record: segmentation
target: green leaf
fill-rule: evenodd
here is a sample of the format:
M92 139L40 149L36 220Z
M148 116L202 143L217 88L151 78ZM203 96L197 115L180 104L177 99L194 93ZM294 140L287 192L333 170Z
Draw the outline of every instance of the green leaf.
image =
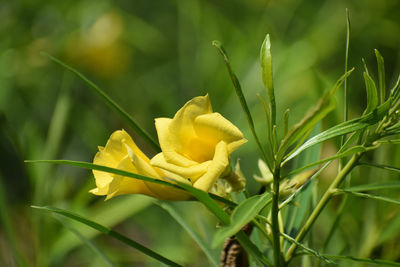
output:
M391 203L400 205L400 200L395 199L386 197L373 195L369 194L361 193L344 189L337 189L336 195L337 194L344 193L349 194L355 196L371 199L379 200Z
M158 202L157 204L171 215L182 227L192 238L199 246L204 253L207 257L212 265L218 267L219 263L215 259L211 250L205 242L186 222L178 213L173 206L170 205L164 202Z
M316 106L310 110L300 122L293 126L286 136L283 140L281 144L277 153L277 161L280 162L289 146L290 146L302 137L308 132L321 120L335 107L334 94L341 85L346 77L355 69L351 69L338 80L331 90L326 92L321 98L318 102Z
M230 76L235 89L235 91L241 105L243 111L245 115L251 131L256 142L265 160L266 160L266 156L264 151L258 138L254 127L254 123L249 109L238 79L236 75L233 73L226 50L224 48L220 42L216 40L215 39L212 43L213 46L217 48L217 49L223 57L226 66L229 74Z
M110 260L100 249L77 230L72 226L65 222L64 220L57 216L54 217L66 228L77 237L84 243L94 252L98 255L110 266L115 266Z
M142 195L134 195L127 197L123 197L114 199L105 203L101 203L98 205L92 205L79 211L82 216L90 218L100 224L105 225L111 228L152 205L155 199ZM81 244L78 239L74 236L72 232L64 231L57 236L57 238L52 245L49 254L56 261L65 257L68 253L70 251L76 248ZM99 232L92 228L88 229L85 225L78 222L71 222L71 226L79 232L84 238L89 239L93 238L99 234Z
M306 253L314 256L317 257L322 260L330 264L334 264L336 263L332 261L322 255L318 252L310 248L295 240L295 239L284 233L281 233L282 236L286 239L292 243L294 243L298 246L302 248Z
M400 181L391 181L393 182L375 183L362 185L349 187L348 188L344 188L345 191L357 192L366 191L380 190L387 189L396 189L400 188ZM400 170L400 169L398 170L399 172Z
M359 262L363 262L373 264L391 266L400 266L400 263L387 260L378 259L366 258L357 257L349 256L334 255L326 254L322 254L322 256L327 258L334 259L347 260Z
M179 182L177 182L181 187L196 197L199 201L203 203L207 209L213 213L224 225L230 225L230 218L228 214L223 210L221 206L216 203L207 193L203 191L186 184ZM250 240L248 236L241 230L237 233L236 237L240 243L247 252L252 255L262 263L268 266L273 266L268 260Z
M377 143L382 144L392 144L399 145L400 143L400 139L394 139L392 140L381 140L377 141Z
M363 129L369 126L374 124L384 117L390 107L390 101L386 101L386 102L375 109L371 112L358 118L341 123L313 137L308 140L295 151L288 156L283 163L285 163L295 157L299 154L304 150L312 146L332 138L340 136Z
M308 164L291 172L284 176L290 176L301 172L313 166L322 164L323 163L333 160L350 156L356 153L359 153L367 151L367 150L368 149L363 146L355 146L353 147L352 147L347 150L337 154L331 157Z
M116 111L121 117L127 121L127 122L137 133L139 135L154 148L157 152L161 151L159 144L153 139L147 131L140 127L133 117L131 116L121 107L113 100L99 87L77 70L58 59L46 53L42 52L42 54L48 57L49 59L70 71L78 77L83 81L101 97L103 101Z
M368 73L364 72L364 78L366 87L367 97L367 106L364 112L364 114L367 114L374 110L377 107L378 103L378 94L376 86L373 80Z
M259 212L267 205L271 203L271 193L267 192L261 195L256 195L249 198L245 200L236 207L233 212L231 216L230 224L222 228L220 228L214 236L212 246L216 247L219 245L227 238L234 235L239 231L247 224L254 219Z
M271 111L271 129L276 123L276 106L273 81L272 64L271 46L269 34L267 34L265 39L261 47L260 54L260 61L262 72L262 80L265 87L267 91L268 98L270 103Z
M85 162L78 161L62 160L25 160L26 163L48 163L53 164L68 165L82 168L102 171L119 175L126 177L131 178L142 180L148 182L154 183L179 189L183 189L182 186L165 181L149 177L134 173L125 171L123 170ZM229 206L236 206L236 203L216 195L209 193L211 197Z
M95 222L72 212L57 208L48 206L42 206L44 207L36 206L30 206L33 208L40 209L56 213L80 222L105 234L126 244L131 247L136 249L152 258L169 266L182 266L168 259L148 248L127 237L116 232L105 226L99 224Z
M400 168L387 165L378 164L374 163L363 162L359 162L359 165L363 165L375 167L387 170L398 172L400 172Z
M382 56L378 50L376 48L374 51L376 56L378 68L379 89L380 95L380 103L382 103L385 101L386 91L385 75L384 60Z

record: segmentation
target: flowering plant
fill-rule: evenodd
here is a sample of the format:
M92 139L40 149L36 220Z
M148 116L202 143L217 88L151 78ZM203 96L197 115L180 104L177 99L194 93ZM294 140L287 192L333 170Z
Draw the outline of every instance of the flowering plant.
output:
M107 199L123 194L142 194L162 200L198 200L220 221L219 227L214 234L211 247L222 247L221 266L288 266L301 257L313 256L318 262L331 263L335 260L363 261L371 263L399 265L395 262L359 257L324 254L325 250L332 237L343 210L339 211L327 235L320 253L309 246L308 240L312 240L309 234L320 215L332 198L337 195L355 196L399 204L399 200L362 192L371 190L399 188L399 181L383 182L369 184L364 182L362 186L351 186L350 182L343 183L355 167L366 165L398 171L397 167L381 165L362 161L363 156L385 144L398 144L400 95L400 79L388 93L386 87L383 57L375 50L378 66L378 84L374 82L366 66L364 74L367 104L363 114L353 119L349 119L348 112L347 80L353 69L348 70L346 61L345 73L320 99L301 120L290 128L288 123L289 111L283 115L282 125L278 124L272 66L271 44L268 34L261 48L260 58L262 79L268 98L259 97L266 115L266 129L262 140L259 136L238 79L234 73L225 50L219 42L213 43L223 57L254 140L259 149L259 166L261 175L255 175L255 179L260 185L258 193L252 195L244 189L245 179L238 164L232 169L229 155L247 141L240 130L220 114L213 111L208 95L196 97L189 101L171 118L158 118L155 122L159 142L154 141L148 133L138 125L134 119L112 100L98 87L74 69L50 56L52 60L62 65L80 77L124 118L134 130L158 152L154 157L150 158L143 153L125 130L114 131L104 147L100 147L92 163L62 160L47 162L77 166L93 170L97 187L89 191L97 195L105 195ZM171 266L180 266L180 264L138 243L91 220L65 210L49 207L38 207L72 218L113 237L135 248L158 261ZM344 121L316 134L312 134L315 126L335 108L335 94L344 83ZM312 147L327 142L336 137L342 138L335 154L302 164L294 163L293 159L299 159ZM327 189L322 191L321 198L315 192L311 212L305 212L311 200L310 190L316 187L316 179L327 166L337 158L341 162ZM213 265L217 265L207 246L189 228L188 232L198 241ZM183 221L164 201L162 205L179 222ZM342 199L342 205L346 205L347 197ZM279 125L284 129L278 132Z

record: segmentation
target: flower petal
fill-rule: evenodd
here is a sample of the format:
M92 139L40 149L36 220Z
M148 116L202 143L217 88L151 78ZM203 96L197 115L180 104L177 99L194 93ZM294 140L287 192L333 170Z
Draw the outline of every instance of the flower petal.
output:
M156 119L156 126L160 144L165 157L166 161L172 163L182 166L190 166L196 164L191 157L190 141L196 137L196 133L193 127L193 123L196 117L203 114L211 113L212 109L208 95L202 96L196 97L186 103L175 115L173 119L162 118Z
M184 167L170 163L166 161L164 153L159 153L151 159L151 163L152 165L168 171L172 173L176 174L183 178L179 179L179 181L186 182L186 179L190 179L193 183L194 182L207 171L209 165L210 165L211 161L204 162L193 166L188 167Z
M215 151L214 157L211 163L208 168L207 172L202 176L194 183L194 187L207 192L209 191L216 181L221 175L229 165L229 156L227 144L223 141L220 141L217 145Z
M210 114L199 115L194 121L193 127L199 139L203 140L205 142L216 145L219 141L223 141L227 144L228 148L229 154L231 153L247 141L243 136L242 132L234 125L220 114L215 112Z

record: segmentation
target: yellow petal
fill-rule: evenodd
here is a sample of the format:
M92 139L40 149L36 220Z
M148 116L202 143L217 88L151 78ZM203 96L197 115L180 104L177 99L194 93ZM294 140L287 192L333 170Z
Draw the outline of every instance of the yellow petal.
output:
M199 139L206 143L212 144L214 147L218 142L222 140L227 144L228 148L229 154L231 153L247 141L243 136L242 132L234 125L220 114L218 113L211 113L198 116L194 121L194 129Z
M194 187L205 191L209 191L216 181L221 175L229 165L229 156L227 144L223 141L220 141L217 145L215 151L214 157L211 163L208 168L207 172L202 176L194 183Z
M211 161L204 162L193 166L187 167L183 167L167 162L164 157L164 153L160 153L153 157L150 161L152 165L168 171L178 175L183 178L180 179L181 182L186 182L186 179L190 179L193 183L194 182L207 171L208 167L211 163ZM173 178L175 177L170 177Z
M107 199L111 198L111 197L123 194L144 194L154 196L154 194L149 190L144 181L137 179L122 176L118 175L114 175L114 179L112 181L109 186L109 190L107 194ZM136 167L132 162L131 156L126 155L120 162L117 168L126 171L134 173L140 173Z
M190 143L192 139L196 138L196 134L193 127L193 123L196 117L203 114L211 113L212 109L208 95L196 97L186 103L175 115L173 119L162 118L156 119L156 126L161 148L165 155L167 161L182 166L189 166L194 164L191 156ZM180 157L178 161L175 160Z

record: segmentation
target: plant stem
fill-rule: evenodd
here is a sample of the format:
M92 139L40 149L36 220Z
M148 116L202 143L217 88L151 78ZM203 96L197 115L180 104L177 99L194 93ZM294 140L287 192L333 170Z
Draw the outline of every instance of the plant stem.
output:
M355 154L338 174L327 190L322 197L314 210L306 222L297 235L295 240L298 242L302 241L326 205L334 193L336 188L341 184L344 179L357 164L363 153ZM285 259L287 262L291 260L293 254L297 248L297 244L293 243L290 247L286 255Z
M278 220L279 212L279 187L280 173L280 169L279 164L276 165L279 166L275 168L274 175L272 203L271 214L271 226L273 242L274 250L274 266L278 267L281 266L281 257L282 259L281 252L280 239L279 218Z

